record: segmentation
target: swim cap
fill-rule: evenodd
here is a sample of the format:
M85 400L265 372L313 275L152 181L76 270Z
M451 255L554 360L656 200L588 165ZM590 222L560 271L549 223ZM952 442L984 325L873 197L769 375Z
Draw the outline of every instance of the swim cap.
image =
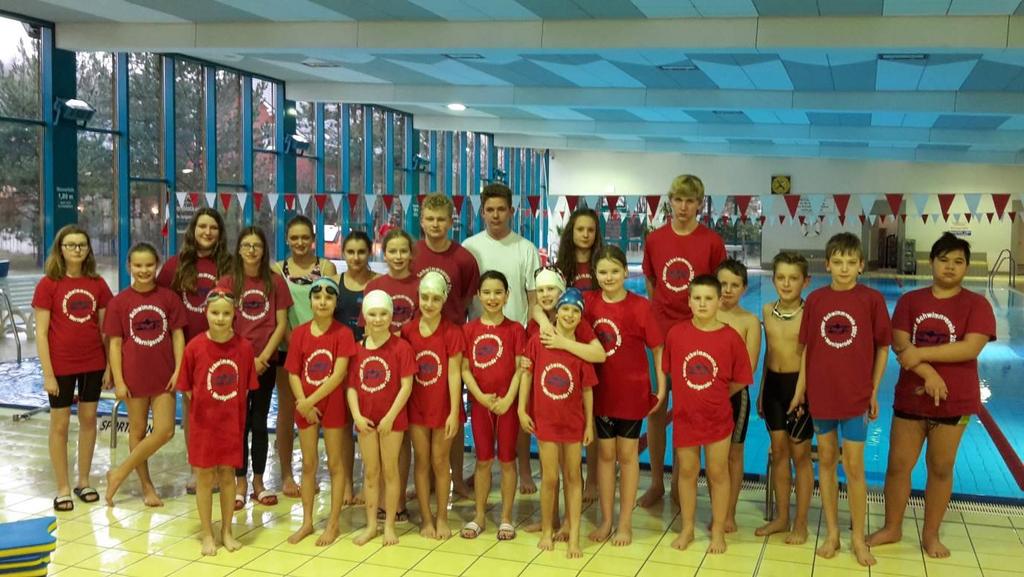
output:
M434 294L439 295L446 299L448 295L448 284L442 275L435 271L429 271L420 279L419 286L419 293L424 294Z
M539 271L536 276L536 287L539 288L545 286L553 286L559 288L560 291L564 291L566 287L566 282L559 273L554 270L546 268Z
M361 309L364 314L369 311L375 309L385 309L390 312L393 312L393 303L391 298L385 291L379 290L373 290L364 296Z
M314 281L309 288L309 295L311 299L314 293L326 290L330 294L337 297L339 293L339 287L332 279L325 277L321 277Z
M567 305L577 307L582 314L584 308L583 294L579 290L574 287L570 287L564 292L557 302L556 306L556 310Z

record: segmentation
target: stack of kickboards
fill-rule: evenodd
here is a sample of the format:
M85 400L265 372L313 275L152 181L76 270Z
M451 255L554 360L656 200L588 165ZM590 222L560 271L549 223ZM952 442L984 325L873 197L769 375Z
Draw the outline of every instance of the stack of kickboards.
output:
M0 523L0 577L39 577L47 575L51 554L56 549L56 539L52 534L56 527L56 518L51 516L8 523Z

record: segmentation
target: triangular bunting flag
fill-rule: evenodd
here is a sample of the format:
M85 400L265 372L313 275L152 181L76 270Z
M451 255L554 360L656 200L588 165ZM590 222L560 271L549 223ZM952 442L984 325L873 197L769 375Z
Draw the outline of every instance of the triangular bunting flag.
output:
M610 211L615 212L618 206L618 202L620 197L619 195L606 195L605 198L608 207Z
M253 193L253 202L254 210L258 212L261 210L262 203L263 199L263 194L257 193Z
M216 208L216 201L217 193L213 192L205 193L205 198L207 206L211 208Z
M355 211L358 205L358 201L360 197L359 195L351 192L348 196L349 207L350 211Z
M805 215L798 215L797 218L800 224L803 225L805 224L806 220L806 219Z
M955 224L959 224L963 217L963 213L952 213L953 218Z
M898 216L900 213L900 208L902 203L903 195L896 193L886 193L885 196L887 202L894 216Z
M938 197L941 209L941 211L944 221L948 221L949 214L949 210L955 198L955 194L939 194Z
M900 215L901 220L905 223L908 215L905 213L904 213Z
M833 200L836 206L838 219L841 225L845 225L845 220L847 212L850 196L849 194L833 194Z
M336 211L340 212L342 210L343 194L339 193L330 194L331 201Z
M1011 195L1009 194L991 194L996 214L1002 221L1003 215Z
M461 214L464 201L468 197L460 195L452 196L452 199L455 209L456 214Z
M785 217L785 215L783 214L779 214L778 217L779 223L780 225L784 223Z
M876 198L875 194L868 193L857 194L858 199L860 202L863 214L868 215L872 214Z
M280 196L279 193L267 193L268 208L271 212L275 211L278 205L278 200Z
M185 201L188 197L188 193L182 192L175 193L178 207L184 206Z
M539 195L528 195L527 197L530 208L535 212L539 209L540 197Z
M372 212L376 209L375 194L364 194L364 200L366 209L370 211L372 216Z
M657 215L657 210L661 200L661 195L647 195L643 198L645 198L649 214L653 215Z
M1014 222L1016 218L1016 211L1010 211L1007 213L1011 222Z
M244 192L239 192L234 194L240 208L244 209L247 203L247 199L250 193Z
M964 217L965 217L968 223L970 223L972 220L973 214L969 212L968 213L964 213Z
M858 215L859 220L862 225L864 224L866 220L866 216L862 213Z
M391 212L392 202L395 196L388 194L382 196L382 200L383 200L386 211Z
M927 225L929 216L928 214L921 214L922 222L923 224Z
M775 214L776 202L776 195L764 194L759 197L761 202L762 214L767 215L771 215Z
M191 193L187 193L193 207L198 208L200 200L200 194L197 192L193 192Z
M408 210L411 206L412 195L408 194L402 194L397 196L402 205L403 210Z
M786 203L789 213L790 217L796 217L796 213L798 209L800 200L800 195L784 195L783 197Z
M317 206L320 211L323 212L325 208L327 199L327 194L314 194L314 199Z
M809 201L809 214L812 216L817 216L822 214L822 212L825 208L826 196L822 194L803 195Z
M292 211L294 210L295 201L296 197L295 194L289 193L285 193L284 198L285 206L287 210Z
M299 204L299 208L301 212L305 213L309 204L310 198L312 195L308 193L302 193L297 195Z
M868 214L867 217L870 225L875 225L878 220L878 215L872 214Z
M576 208L578 205L581 197L573 195L567 195L565 197L567 204L570 213L575 212Z
M559 217L564 220L565 216L565 210L558 210Z
M982 199L982 194L962 194L963 197L966 202L968 208L968 212L972 214L978 213L978 209Z
M747 211L753 195L738 195L733 198L736 205L738 214L740 218L745 223L747 219Z
M517 209L521 208L521 195L513 195L512 200L513 203L512 206L513 209Z
M994 213L988 212L989 213L985 213L985 215L989 223L991 223L993 219Z

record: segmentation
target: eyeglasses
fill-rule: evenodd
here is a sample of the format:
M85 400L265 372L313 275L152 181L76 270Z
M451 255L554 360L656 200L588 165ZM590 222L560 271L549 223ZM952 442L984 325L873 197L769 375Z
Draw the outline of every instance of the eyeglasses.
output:
M206 294L205 303L208 305L217 300L222 299L227 301L232 304L234 304L235 298L233 294L229 292L222 290L212 290Z
M242 251L263 251L263 245L255 243L244 243L239 246Z
M310 290L310 294L311 296L322 291L326 291L329 295L337 297L339 292L332 286L323 284L314 286Z
M70 251L86 251L89 247L89 243L63 243L61 247Z

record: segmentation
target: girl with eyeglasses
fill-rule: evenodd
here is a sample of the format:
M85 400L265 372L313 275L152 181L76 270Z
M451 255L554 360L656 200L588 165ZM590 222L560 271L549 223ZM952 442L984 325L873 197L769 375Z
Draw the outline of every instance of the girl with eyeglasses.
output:
M134 246L128 253L128 268L134 281L110 301L103 329L109 340L111 373L118 399L125 401L128 409L130 455L107 473L106 503L110 506L120 486L134 470L138 473L145 506L156 507L163 505L149 474L147 459L173 438L175 423L175 385L185 346L184 327L186 323L185 310L179 297L169 289L156 286L155 279L159 264L159 254L152 245L143 242ZM147 434L147 418L152 408L154 428Z
M247 420L249 392L259 388L253 359L255 354L248 340L234 332L234 318L236 314L236 301L232 292L220 287L216 287L207 293L205 305L208 329L194 338L186 346L175 387L190 399L187 417L191 433L187 438L189 462L197 474L196 498L201 527L201 551L204 556L216 555L217 547L212 524L212 493L215 480L224 489L234 482L235 470L242 467L244 438ZM234 552L243 545L233 537L233 495L227 489L220 493L221 529L221 542L227 551Z
M288 372L290 387L296 401L295 414L303 460L301 490L303 521L301 527L287 540L294 545L313 532L313 518L316 475L319 463L318 445L321 430L323 434L331 480L331 506L325 530L316 541L316 546L327 546L337 539L340 529L340 515L344 500L346 473L350 477L341 447L344 437L351 437L342 385L347 375L350 358L357 352L351 331L333 318L338 296L338 285L330 278L319 278L309 286L308 296L312 309L313 320L297 327L292 333L284 368Z
M71 407L77 388L79 429L78 446L78 478L73 493L84 503L93 503L99 499L99 493L91 486L90 473L96 437L96 411L101 389L109 387L110 378L105 339L101 333L107 306L112 296L106 281L96 273L96 265L88 232L75 225L67 225L59 230L55 237L45 264L45 275L36 287L32 301L35 317L37 349L43 375L43 386L48 395L50 407L49 448L57 489L53 505L56 511L69 511L74 508L69 481L67 449Z
M268 450L267 417L276 379L277 351L287 329L288 308L293 304L291 294L282 276L271 273L266 237L260 228L249 226L239 232L231 273L221 278L218 285L237 296L238 313L234 320L234 331L247 340L256 354L253 363L260 387L249 396L241 466L236 471L236 494L234 504L235 510L241 510L245 505L248 486L247 475L250 447L248 440L251 434L253 481L252 499L261 505L272 506L278 503L277 495L267 490L263 482Z

